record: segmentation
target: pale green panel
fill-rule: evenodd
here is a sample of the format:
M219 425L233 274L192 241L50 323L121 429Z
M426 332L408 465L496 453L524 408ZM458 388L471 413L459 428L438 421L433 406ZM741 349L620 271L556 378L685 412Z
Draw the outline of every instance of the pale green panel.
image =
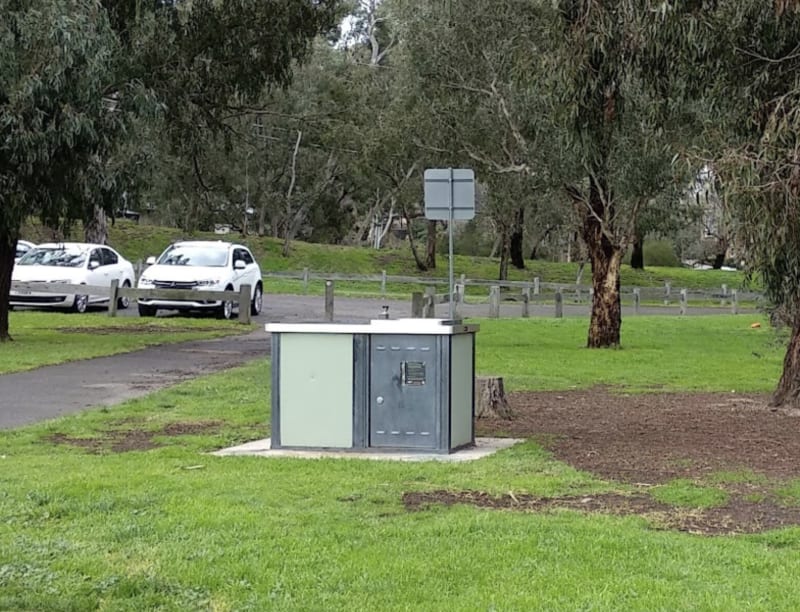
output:
M280 372L280 440L282 446L351 448L353 444L353 336L349 334L321 334L283 333L281 337Z
M451 449L472 442L473 433L472 416L472 410L474 389L473 368L473 352L474 334L461 334L452 336L451 355Z

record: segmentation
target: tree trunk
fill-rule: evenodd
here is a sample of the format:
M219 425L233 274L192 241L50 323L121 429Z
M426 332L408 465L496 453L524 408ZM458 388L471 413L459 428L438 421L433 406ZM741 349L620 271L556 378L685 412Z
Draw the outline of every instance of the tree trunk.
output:
M84 223L84 238L85 242L99 244L106 244L108 236L108 219L106 213L100 206L93 205L93 216Z
M420 271L428 271L424 261L420 257L416 245L412 229L412 222L404 205L401 204L401 211L406 221L407 235L412 254L417 268Z
M721 269L724 264L726 257L728 249L728 240L724 237L720 237L717 241L715 257L712 266L713 269L717 270Z
M777 387L771 399L770 405L775 408L787 406L800 407L800 315L795 315L792 327L792 332L783 363L783 371Z
M482 377L475 380L475 414L476 418L498 418L507 419L512 416L512 410L508 402L504 389L504 381L502 377Z
M644 258L643 245L644 241L642 236L637 233L632 243L631 266L633 269L644 270Z
M529 257L530 260L535 260L538 256L538 250L539 248L549 236L554 228L552 226L547 228L539 239L535 241L532 247Z
M10 232L5 241L0 240L0 343L12 340L9 334L9 294L18 234L18 232Z
M593 211L583 211L583 235L591 264L593 293L592 308L587 344L587 348L615 348L620 346L621 314L620 287L620 272L622 253L620 246L612 242L604 231L601 220L606 216L606 202L609 197L608 190L602 181L598 183L592 181L589 204Z
M437 222L434 220L428 220L427 225L426 259L425 264L427 269L432 270L436 268L436 257L437 235Z
M525 269L525 264L523 252L524 208L521 207L516 210L514 224L511 232L510 241L510 257L512 265L517 269Z
M500 238L501 248L500 259L499 280L508 280L508 268L510 256L510 240L509 231L505 228L503 228Z
M622 254L620 249L609 245L608 250L601 248L589 248L592 267L592 276L593 298L589 332L587 344L587 348L615 348L620 346L621 314L620 291L620 267Z
M298 134L293 151L291 163L291 175L290 182L285 199L285 232L282 250L281 252L283 257L289 257L291 246L291 242L294 238L294 234L296 230L294 220L298 219L298 226L300 220L298 211L293 214L292 201L292 197L296 181L296 164L302 137L302 131L298 130Z

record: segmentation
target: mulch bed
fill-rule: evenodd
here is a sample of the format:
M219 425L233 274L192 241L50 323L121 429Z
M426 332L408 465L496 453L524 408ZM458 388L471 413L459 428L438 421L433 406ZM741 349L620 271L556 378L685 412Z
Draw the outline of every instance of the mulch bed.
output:
M539 498L516 494L493 496L477 491L440 491L407 493L403 500L411 510L435 503L468 503L478 506L533 511L567 508L589 512L642 515L651 519L654 526L705 534L752 533L785 526L800 525L800 508L783 503L774 494L779 485L800 477L800 412L792 410L770 411L766 395L727 393L618 395L605 388L564 392L522 392L508 394L514 417L507 419L479 419L476 430L477 436L506 436L535 439L549 449L555 458L604 479L636 486L644 492L630 495L613 494L555 498ZM730 498L725 505L707 509L688 509L662 504L647 494L648 488L679 478L709 485L709 476L723 472L745 475L744 482L722 483L713 480L710 485L727 490Z

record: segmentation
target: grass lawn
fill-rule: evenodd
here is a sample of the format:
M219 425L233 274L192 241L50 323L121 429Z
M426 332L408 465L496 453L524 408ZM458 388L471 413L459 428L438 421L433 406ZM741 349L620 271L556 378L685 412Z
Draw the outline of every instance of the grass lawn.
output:
M747 536L703 537L661 529L639 517L624 518L567 511L530 513L438 505L411 512L402 503L403 492L445 489L557 496L628 490L624 485L599 480L556 461L535 442L527 442L488 458L468 463L404 463L332 459L315 460L209 456L208 451L268 435L269 362L259 361L230 372L191 381L111 409L96 410L0 434L0 610L371 610L797 610L800 606L800 528ZM601 383L636 392L651 388L757 391L775 384L780 368L781 344L767 328L750 329L750 319L735 317L642 319L625 321L625 347L617 351L584 351L585 324L568 320L484 321L478 336L478 372L507 375L516 388L563 389ZM689 484L653 492L663 501L691 509L717 503L711 496L692 493ZM122 442L133 432L140 450L122 452ZM698 363L714 363L698 375Z
M148 346L244 333L252 330L256 327L241 325L236 321L221 321L210 319L178 318L157 318L146 319L125 317L109 318L105 312L99 312L80 315L39 311L11 311L9 315L9 330L14 341L0 344L0 374L25 370L82 359L128 352Z
M595 385L610 385L624 392L640 392L645 390L742 392L749 391L766 392L774 389L779 376L787 340L775 332L761 315L712 315L685 317L631 316L624 319L622 327L622 349L584 350L589 326L584 318L540 318L508 320L482 320L477 340L476 360L478 369L490 374L503 375L510 389L556 389L583 388Z

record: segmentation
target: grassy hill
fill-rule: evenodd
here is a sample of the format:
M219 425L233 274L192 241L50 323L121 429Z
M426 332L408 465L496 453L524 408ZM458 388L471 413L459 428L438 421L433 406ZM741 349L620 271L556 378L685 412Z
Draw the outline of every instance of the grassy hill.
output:
M144 261L149 255L158 255L170 242L181 239L225 239L242 242L251 248L265 272L301 271L306 268L313 272L326 272L348 274L380 274L383 269L390 275L446 278L448 273L447 257L439 256L437 269L423 273L417 271L409 248L399 249L376 249L293 242L290 257L281 256L282 240L254 235L243 237L237 234L222 236L209 232L184 233L180 229L141 224L126 220L118 220L110 229L109 243L133 262ZM644 270L634 270L624 265L621 274L622 286L661 287L668 281L673 287L694 290L714 290L724 284L733 289L743 289L744 277L741 272L710 270L696 270L674 267L648 267ZM537 277L544 283L575 283L580 264L538 261L527 261L525 270L509 269L509 280L529 281ZM498 278L499 259L493 258L456 255L454 265L456 275L465 274L468 278L489 280ZM28 225L23 232L23 238L38 242L48 239L45 231L40 225ZM590 271L588 267L583 271L582 284L590 284ZM72 235L80 237L82 232L78 226Z

